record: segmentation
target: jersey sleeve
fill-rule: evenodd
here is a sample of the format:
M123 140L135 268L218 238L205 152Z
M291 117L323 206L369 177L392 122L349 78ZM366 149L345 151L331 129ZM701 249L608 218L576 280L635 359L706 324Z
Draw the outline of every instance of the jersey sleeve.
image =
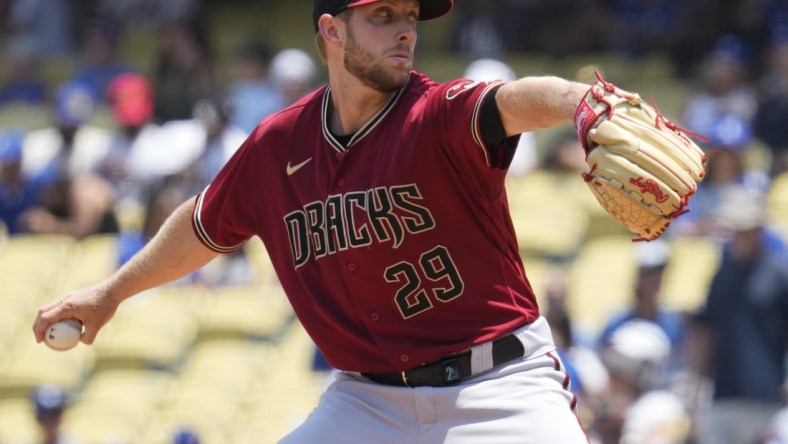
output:
M432 108L439 114L435 118L441 124L438 128L445 132L441 136L448 142L447 146L467 149L471 155L476 154L486 167L506 170L510 164L520 136L506 137L495 99L497 91L504 83L499 81L487 82L460 79L443 85L439 92L432 99L437 102Z
M207 247L219 253L229 253L239 248L256 233L255 220L255 194L249 191L255 189L254 182L259 156L253 156L255 136L254 132L241 146L224 166L213 180L196 198L196 204L192 219L193 228L200 241Z
M440 86L431 98L429 109L432 114L428 118L434 121L435 136L453 165L464 178L469 186L474 186L487 197L493 197L499 193L507 170L510 165L519 141L519 135L512 137L506 137L495 99L498 88L504 84L500 81L483 82L466 79L459 79Z

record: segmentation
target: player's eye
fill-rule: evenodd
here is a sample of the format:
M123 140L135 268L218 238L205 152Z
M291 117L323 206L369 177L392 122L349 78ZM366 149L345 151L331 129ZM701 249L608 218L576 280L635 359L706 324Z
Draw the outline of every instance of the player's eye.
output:
M390 10L384 9L380 9L375 15L376 18L382 21L389 21L392 19L393 15Z

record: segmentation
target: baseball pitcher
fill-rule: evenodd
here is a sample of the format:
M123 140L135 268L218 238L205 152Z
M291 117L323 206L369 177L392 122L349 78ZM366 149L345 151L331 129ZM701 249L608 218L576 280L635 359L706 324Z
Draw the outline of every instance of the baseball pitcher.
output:
M131 261L103 282L74 292L40 310L33 329L39 342L48 326L62 318L77 318L86 326L82 342L90 344L124 299L200 268L218 254L232 252L255 235L262 239L298 318L330 363L341 371L306 421L280 442L285 443L583 443L588 441L577 418L569 378L556 354L549 326L541 314L521 260L509 212L504 180L520 134L574 120L594 165L586 179L609 211L646 240L662 233L665 222L679 215L702 170L702 161L679 129L657 114L640 118L647 104L602 80L591 86L554 77L529 77L510 82L461 79L441 84L413 70L417 23L450 13L452 0L314 0L313 24L318 48L328 70L329 83L259 124L232 158L205 190L176 209L158 235ZM620 203L629 198L645 216L632 218L611 202ZM683 187L675 192L661 181L672 172ZM645 136L660 131L668 131L667 139ZM635 163L641 156L658 161ZM656 163L662 168L645 175Z

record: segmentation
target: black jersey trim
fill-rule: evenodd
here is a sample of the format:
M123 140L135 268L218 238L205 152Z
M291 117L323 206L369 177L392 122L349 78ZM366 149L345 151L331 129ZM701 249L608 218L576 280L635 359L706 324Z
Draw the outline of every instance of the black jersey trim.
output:
M502 122L497 104L496 97L499 87L504 84L500 82L493 82L480 96L475 107L473 117L473 134L476 142L483 152L487 165L493 168L506 169L510 166L520 139L520 135L508 137Z
M480 148L485 159L485 163L489 166L491 166L489 151L487 147L485 135L486 131L481 127L481 115L483 107L482 106L491 91L495 90L503 83L496 81L487 85L478 98L473 110L471 125L471 129L474 140L478 147Z
M330 93L333 88L329 85L323 95L322 110L322 128L324 136L334 149L341 153L345 152L353 145L361 140L377 126L394 107L399 100L407 86L396 91L385 105L365 124L352 136L346 145L342 144L330 130L328 125L329 117Z

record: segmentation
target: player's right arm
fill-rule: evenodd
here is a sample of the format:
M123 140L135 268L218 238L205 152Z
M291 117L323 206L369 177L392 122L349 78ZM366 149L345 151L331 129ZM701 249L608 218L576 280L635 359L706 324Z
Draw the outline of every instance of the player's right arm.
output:
M74 291L63 298L45 306L40 309L34 323L33 328L37 342L41 342L49 326L62 319L73 318L80 320L85 327L82 342L92 344L98 332L113 316L119 304L124 300L138 293L184 276L200 268L219 254L209 249L200 242L194 232L191 221L195 205L195 199L190 199L175 210L170 216L153 239L136 255L108 278L93 285Z

